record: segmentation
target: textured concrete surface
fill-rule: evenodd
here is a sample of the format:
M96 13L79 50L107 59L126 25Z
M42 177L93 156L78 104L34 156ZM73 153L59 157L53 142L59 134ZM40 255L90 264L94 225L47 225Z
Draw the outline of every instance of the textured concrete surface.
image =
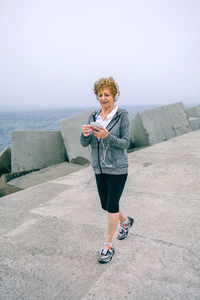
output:
M22 189L25 189L29 187L49 181L53 179L59 178L82 169L85 167L81 166L67 162L62 163L51 166L48 167L35 172L30 173L23 176L18 177L8 182L7 184L18 187Z
M194 131L195 130L199 130L200 128L200 118L194 117L189 117L188 119L190 126L190 128Z
M11 165L12 173L28 170L44 168L49 166L63 162L67 160L65 147L60 131L13 131L11 135L12 136L11 143L11 150L12 154L11 161Z
M196 118L200 117L200 105L196 106L194 106L189 108L185 110L188 117L198 117Z
M121 208L125 214L135 217L135 224L129 233L127 239L118 242L116 235L113 241L116 251L112 261L106 265L100 265L97 261L99 250L103 243L105 238L107 216L100 208L94 177L91 167L86 168L70 175L42 184L0 199L0 299L92 299L169 300L200 300L200 241L199 237L200 219L200 130L192 132L129 154L130 169L126 187L121 200Z
M135 117L132 121L130 130L131 140L137 147L140 146L153 145L157 143L165 141L177 136L187 133L191 131L184 108L183 103L176 103L167 105L141 111L137 113Z
M90 161L91 159L90 153L88 148L85 148L80 145L80 129L83 124L87 124L88 118L91 112L85 112L87 113L82 113L69 118L59 120L59 125L61 133L63 138L69 161L71 161L77 159L77 157L83 157Z
M9 147L5 148L0 154L0 176L5 173L10 173L11 171L11 148Z

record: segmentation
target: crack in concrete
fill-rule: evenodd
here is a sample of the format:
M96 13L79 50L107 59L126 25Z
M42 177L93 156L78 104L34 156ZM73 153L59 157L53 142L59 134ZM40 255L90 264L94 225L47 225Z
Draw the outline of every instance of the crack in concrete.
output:
M137 194L145 194L155 196L166 198L177 199L182 199L189 200L200 201L200 198L187 197L181 196L167 195L156 193L144 192L140 191L142 192L137 191L137 192L134 193Z
M171 247L172 246L184 249L185 248L187 247L177 244L162 240L153 238L149 238L145 236L139 234L131 233L130 234L130 235L141 238L145 240L153 241L153 242L169 246Z

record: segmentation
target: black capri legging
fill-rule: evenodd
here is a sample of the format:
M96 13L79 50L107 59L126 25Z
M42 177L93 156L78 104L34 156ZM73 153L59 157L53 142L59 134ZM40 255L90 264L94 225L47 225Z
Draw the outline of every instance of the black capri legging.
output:
M127 178L127 174L114 175L112 174L107 174L101 173L103 174L95 174L97 186L98 191L101 202L101 205L103 209L111 213L115 213L119 212L119 201L125 185Z

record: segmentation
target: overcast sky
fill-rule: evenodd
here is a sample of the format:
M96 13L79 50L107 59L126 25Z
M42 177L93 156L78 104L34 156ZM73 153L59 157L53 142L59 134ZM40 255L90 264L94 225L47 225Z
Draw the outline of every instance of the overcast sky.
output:
M200 103L200 0L70 0L0 0L0 106L40 106L44 107L83 106L96 106L96 99L93 94L93 82L102 77L113 76L119 84L121 95L119 99L119 105L166 104L177 102L190 103Z

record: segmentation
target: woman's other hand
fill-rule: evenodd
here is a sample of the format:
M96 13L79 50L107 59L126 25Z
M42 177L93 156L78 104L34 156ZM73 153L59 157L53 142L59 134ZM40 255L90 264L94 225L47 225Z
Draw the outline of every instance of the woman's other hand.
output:
M82 132L85 137L89 136L92 131L92 126L90 125L82 125Z
M93 126L93 129L92 130L95 137L103 139L107 138L107 137L109 133L107 129L102 126L100 127L102 128L96 127L98 126Z

